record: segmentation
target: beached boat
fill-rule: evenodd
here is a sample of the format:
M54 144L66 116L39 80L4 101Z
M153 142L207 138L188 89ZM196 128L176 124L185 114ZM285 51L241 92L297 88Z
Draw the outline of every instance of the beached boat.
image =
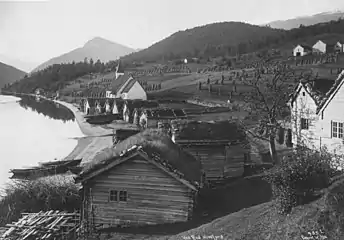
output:
M120 114L98 114L96 115L87 115L83 117L86 119L109 119L118 120L122 117L121 116Z
M110 123L114 120L112 119L102 119L94 118L92 119L87 119L86 121L91 124L99 124L97 125L108 124Z
M98 115L88 116L88 118L85 117L87 122L91 124L108 124L115 120L121 119L119 114L101 114L103 115Z

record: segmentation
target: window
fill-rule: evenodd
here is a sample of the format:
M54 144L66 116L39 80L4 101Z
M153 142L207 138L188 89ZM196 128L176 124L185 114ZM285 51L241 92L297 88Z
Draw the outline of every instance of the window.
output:
M114 190L110 190L109 196L109 200L112 202L118 202L118 201L122 202L126 202L127 200L127 191L120 191Z
M123 201L126 202L127 200L127 191L120 191L119 196L119 201Z
M309 129L309 119L301 118L301 129Z
M110 193L110 197L109 195L110 201L118 201L118 191L114 190L111 190Z
M305 96L305 92L302 92L302 95Z
M335 138L343 138L343 132L344 124L341 122L332 122L332 137Z

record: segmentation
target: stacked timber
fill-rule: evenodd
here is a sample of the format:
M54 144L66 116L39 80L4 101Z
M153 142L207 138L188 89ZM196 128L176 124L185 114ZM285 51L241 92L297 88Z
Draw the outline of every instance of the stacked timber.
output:
M72 237L76 238L76 235L79 229L79 218L80 218L78 213L69 213L61 211L55 211L51 210L53 211L43 212L41 211L37 213L22 213L22 218L16 222L11 224L6 225L7 229L5 233L3 233L1 238L6 239L16 239L20 240L29 239L71 239Z

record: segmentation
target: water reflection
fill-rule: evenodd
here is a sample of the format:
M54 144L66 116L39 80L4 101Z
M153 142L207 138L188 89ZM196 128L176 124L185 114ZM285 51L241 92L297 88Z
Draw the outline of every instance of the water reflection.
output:
M30 96L21 96L21 100L19 101L19 105L25 109L29 109L52 119L58 120L62 120L63 122L70 121L75 121L75 118L72 112L67 108L62 105L59 104L52 101L34 97Z

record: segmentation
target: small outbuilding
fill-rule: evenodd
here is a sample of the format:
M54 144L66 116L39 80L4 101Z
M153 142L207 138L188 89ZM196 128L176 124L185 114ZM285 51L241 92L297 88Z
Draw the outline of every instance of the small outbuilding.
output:
M244 172L244 165L250 155L250 151L246 134L237 122L226 121L210 122L205 122L182 120L171 120L172 134L172 141L181 146L186 151L193 155L200 162L205 173L206 180L211 183L222 182L227 179L242 176Z
M202 172L201 165L190 155L182 151L178 146L174 144L168 136L158 131L146 131L130 137L119 143L113 148L108 148L103 150L95 156L94 160L85 167L75 181L82 184L82 219L89 229L98 230L96 229L128 225L126 226L153 225L166 223L185 222L192 218L199 190L202 186Z

